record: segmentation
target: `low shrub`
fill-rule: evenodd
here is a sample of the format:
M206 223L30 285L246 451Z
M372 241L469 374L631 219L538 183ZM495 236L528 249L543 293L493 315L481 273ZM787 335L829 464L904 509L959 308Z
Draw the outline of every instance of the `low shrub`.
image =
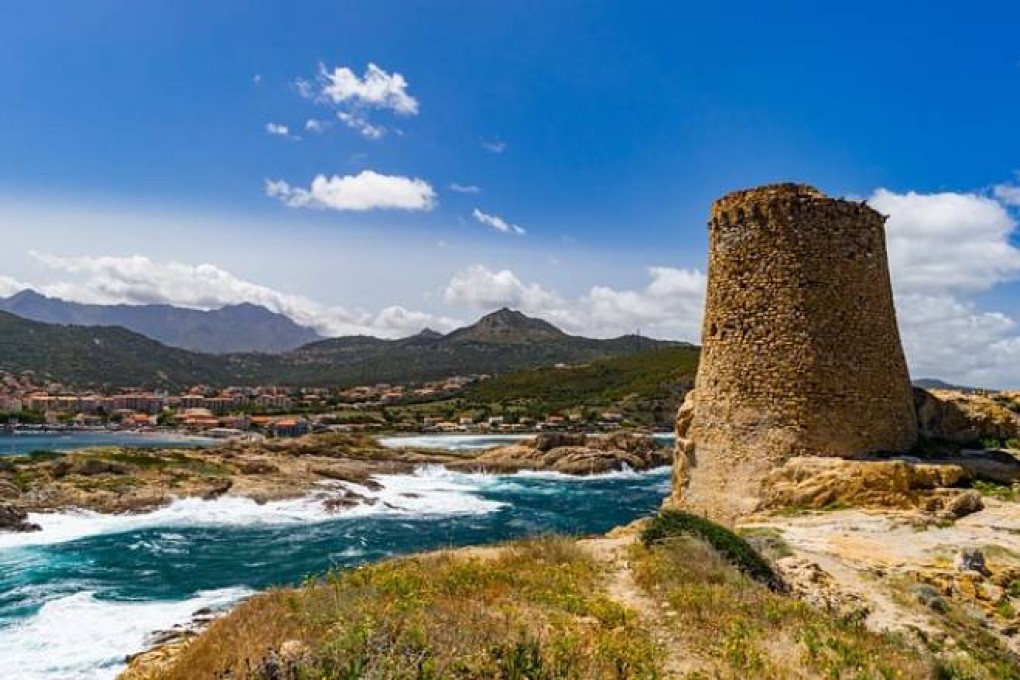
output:
M701 516L686 512L671 510L664 511L656 516L642 534L642 542L647 546L673 537L684 536L693 536L704 540L729 562L751 578L766 585L772 590L779 591L786 590L783 582L768 563L748 542L732 531Z

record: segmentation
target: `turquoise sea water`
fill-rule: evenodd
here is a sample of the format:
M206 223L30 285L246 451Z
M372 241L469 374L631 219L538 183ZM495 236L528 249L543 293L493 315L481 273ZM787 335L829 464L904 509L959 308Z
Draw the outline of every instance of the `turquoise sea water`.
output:
M462 474L431 466L410 475L380 477L381 491L357 490L378 499L376 506L355 508L332 516L323 511L321 496L259 505L244 499L228 497L212 501L188 499L145 515L113 516L87 513L32 516L44 529L34 534L0 534L0 658L3 678L45 679L110 678L121 668L124 655L141 650L151 632L185 622L199 608L225 606L267 585L296 584L308 576L393 555L441 547L483 543L550 532L597 533L654 511L668 490L669 472L665 469L643 473L623 472L580 479L546 472L505 475Z
M50 432L30 432L20 431L15 434L0 432L0 456L19 454L37 450L60 451L70 451L83 448L102 446L159 447L192 447L213 443L215 440L158 433L84 431Z

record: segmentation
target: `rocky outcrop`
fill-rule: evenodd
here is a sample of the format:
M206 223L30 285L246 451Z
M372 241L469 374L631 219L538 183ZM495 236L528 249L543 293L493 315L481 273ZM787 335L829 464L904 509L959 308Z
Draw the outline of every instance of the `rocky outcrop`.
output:
M1003 442L1020 438L1020 415L1006 406L1007 400L1000 401L986 395L943 390L930 391L914 388L914 399L920 435L927 440L949 442L961 445L978 445L984 440L993 440Z
M27 521L27 514L23 509L11 504L5 503L0 503L0 531L27 532L36 531L40 530L39 525Z
M702 331L702 347L693 405L681 410L681 419L690 419L678 448L678 472L671 502L728 523L755 511L761 502L770 470L797 456L854 457L877 451L906 451L916 443L917 427L909 378L897 328L885 248L884 217L864 204L828 198L812 187L784 183L733 193L715 202L709 224L710 245L707 299Z
M534 440L513 445L494 448L484 452L468 462L450 467L471 467L490 471L547 470L570 474L594 474L629 468L635 470L643 470L669 465L673 458L669 448L662 447L649 435L623 433L601 436L557 433L539 436Z
M22 525L26 511L44 512L78 508L110 513L150 511L183 497L214 499L226 494L263 502L303 496L315 492L331 512L375 501L348 488L351 484L372 491L382 488L378 478L386 475L407 474L424 465L441 465L450 469L467 471L512 472L520 470L547 470L580 475L630 468L637 471L671 464L672 450L659 446L651 436L620 433L599 437L556 432L513 446L497 448L476 456L436 450L384 447L373 439L358 435L313 435L298 439L257 442L232 442L206 449L139 450L112 448L78 451L51 460L9 455L0 460L0 530L31 530L31 524Z
M790 555L776 560L775 567L793 595L813 606L829 613L844 621L857 624L863 622L871 612L871 608L864 597L841 587L837 581L816 563L802 557Z
M976 492L961 487L973 478L964 467L952 464L920 464L900 460L880 461L860 461L815 457L793 458L771 471L767 479L762 509L798 508L803 509L828 509L844 507L864 507L890 509L919 510L955 519L983 508L981 497Z

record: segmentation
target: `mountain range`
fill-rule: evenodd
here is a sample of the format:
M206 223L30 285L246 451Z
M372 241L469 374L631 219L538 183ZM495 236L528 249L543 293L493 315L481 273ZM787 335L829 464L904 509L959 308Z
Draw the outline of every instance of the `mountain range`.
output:
M168 346L213 354L248 352L278 353L287 351L322 338L314 330L297 324L289 318L260 306L245 303L208 311L189 309L160 304L138 305L103 305L78 303L45 296L31 290L24 290L8 298L0 298L0 311L6 311L26 319L52 324L86 326L118 326L140 334Z
M344 386L378 382L403 383L436 380L456 374L496 374L563 363L574 364L684 344L632 335L603 340L569 335L551 324L513 310L500 309L472 324L444 335L428 329L408 338L389 340L360 335L320 340L276 354L247 352L213 354L175 348L121 327L64 325L34 321L0 310L0 369L13 372L32 371L43 377L79 387L155 387L176 388L201 383L216 385L270 384L312 386Z

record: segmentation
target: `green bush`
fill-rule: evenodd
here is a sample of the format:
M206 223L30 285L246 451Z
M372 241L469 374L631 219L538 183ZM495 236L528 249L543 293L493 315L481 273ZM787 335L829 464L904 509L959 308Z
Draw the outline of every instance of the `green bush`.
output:
M732 531L703 517L683 511L664 511L656 516L642 534L642 540L645 546L678 536L692 536L704 540L724 558L751 578L766 585L772 590L779 591L785 590L785 585L766 560L745 540Z
M981 495L995 498L1005 501L1015 501L1017 498L1017 493L1015 488L1011 486L980 480L976 480L971 485L974 490L978 491Z
M1009 449L1016 449L1020 448L1020 439L1015 438L1001 439L991 437L987 437L979 440L980 447L986 449L1000 449L1004 448Z

